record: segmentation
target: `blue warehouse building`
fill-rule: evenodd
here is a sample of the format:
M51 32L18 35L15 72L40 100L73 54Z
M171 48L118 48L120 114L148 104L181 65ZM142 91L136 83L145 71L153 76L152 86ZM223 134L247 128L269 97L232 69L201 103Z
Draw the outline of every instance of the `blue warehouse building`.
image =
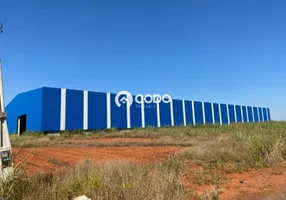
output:
M134 100L130 107L126 104L117 105L115 100L116 94L58 88L45 87L18 94L6 107L8 128L10 133L20 133L26 131L36 131L51 132L69 130L92 130L114 128L126 129L129 128L136 128L152 126L158 127L165 126L221 124L260 122L271 121L270 108L239 105L193 101L172 99L169 103L159 102L161 103L137 103Z

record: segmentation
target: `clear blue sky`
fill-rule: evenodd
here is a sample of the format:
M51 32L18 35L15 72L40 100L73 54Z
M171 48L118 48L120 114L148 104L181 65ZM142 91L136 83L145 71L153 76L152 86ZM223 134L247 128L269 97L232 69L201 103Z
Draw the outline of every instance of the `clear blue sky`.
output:
M3 66L6 105L17 93L44 86L60 87L117 93L121 90L127 90L134 94L143 93L170 94L173 98L263 106L271 108L273 120L286 120L286 0L238 0L234 1L226 0L221 1L207 0L58 0L12 0L0 0L0 20L4 25L4 32L0 37L0 54Z

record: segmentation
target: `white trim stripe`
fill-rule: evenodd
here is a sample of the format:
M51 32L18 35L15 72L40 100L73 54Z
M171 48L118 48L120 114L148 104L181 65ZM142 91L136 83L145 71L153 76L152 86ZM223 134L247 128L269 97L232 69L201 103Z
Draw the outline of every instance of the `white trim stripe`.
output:
M182 100L183 116L184 126L187 126L186 113L186 109L185 100Z
M235 123L237 123L237 116L236 105L234 105L234 113L235 119Z
M110 129L111 127L111 106L110 97L110 93L106 93L107 108L107 129Z
M219 115L220 121L220 125L222 125L222 119L221 108L221 104L219 102L218 106L219 104Z
M61 106L60 117L61 115L60 122L60 130L62 131L66 129L66 90L67 89L63 88L61 90Z
M252 105L252 110L253 122L255 122L254 107Z
M84 91L84 103L83 107L84 105L83 109L84 113L83 114L83 129L86 130L88 129L88 91Z
M259 109L260 108L256 107L257 108L258 118L258 122L260 122L261 121L260 116Z
M186 125L186 115L185 104L185 100L182 100L182 104L183 114L183 121L185 127Z
M196 124L195 114L195 110L194 101L192 101L192 109L193 123L194 127Z
M126 107L127 121L127 127L128 129L131 128L131 116L130 107L128 103L126 103Z
M143 100L141 103L141 116L142 124L142 128L145 128L145 111L144 107L145 109L144 102Z
M160 106L159 102L155 103L158 105L156 105L157 109L157 126L160 127L161 127L160 118Z
M171 99L170 103L170 107L171 121L171 126L174 126L174 118L173 105L173 100Z
M214 103L211 103L212 113L212 118L213 124L215 124L215 120L214 109Z
M204 126L206 123L206 118L205 115L206 117L205 112L205 104L206 103L202 102L202 107L203 121Z
M247 122L249 122L248 107L247 105L246 107L246 112Z
M242 123L244 123L244 118L243 107L244 106L240 105L241 111L241 115Z
M263 123L265 121L264 118L264 113L263 108L261 108L262 112L262 117Z
M229 106L230 105L226 104L227 114L228 124L230 124L230 120L229 111Z

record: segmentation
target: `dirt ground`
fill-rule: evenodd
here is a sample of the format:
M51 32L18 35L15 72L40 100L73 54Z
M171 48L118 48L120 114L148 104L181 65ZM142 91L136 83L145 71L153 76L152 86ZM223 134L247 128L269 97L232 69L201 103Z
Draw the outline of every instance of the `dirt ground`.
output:
M106 147L108 148L100 147L66 147L62 148L58 147L43 147L39 148L21 148L20 150L16 148L13 149L14 152L19 152L15 159L15 163L22 163L25 165L25 169L28 175L31 175L42 172L56 171L61 170L69 166L82 162L87 159L90 159L94 161L115 160L125 160L139 162L145 162L152 161L167 157L171 155L176 152L185 149L182 147Z
M207 191L210 192L215 191L218 185L219 185L220 196L220 200L232 200L230 199L241 200L286 200L286 162L273 167L256 170L252 170L247 172L235 173L227 173L216 170L214 171L221 175L223 179L220 184L213 185L199 185L196 180L197 178L194 172L201 168L197 166L190 166L190 170L188 174L184 177L184 182L187 188L197 191L201 194Z
M185 150L185 147L75 147L72 145L78 143L74 140L70 140L67 144L70 144L70 147L66 145L63 147L50 147L13 149L14 153L19 152L15 159L15 163L27 164L24 166L28 175L32 175L41 172L54 172L59 171L88 159L95 161L114 160L126 160L144 163L161 159L162 158L167 158L176 152ZM220 185L220 200L230 200L235 199L239 200L250 199L275 200L286 199L286 161L274 167L239 173L231 173L217 172L224 178ZM201 193L214 190L218 186L205 184L199 185L196 181L196 177L193 173L200 168L197 166L190 166L189 173L184 176L184 182L185 186L193 191L198 191ZM124 142L124 139L118 139L102 139L98 142L111 142L119 140ZM150 139L146 139L141 142L145 142L150 141ZM139 139L134 140L139 141ZM93 142L89 140L88 142Z

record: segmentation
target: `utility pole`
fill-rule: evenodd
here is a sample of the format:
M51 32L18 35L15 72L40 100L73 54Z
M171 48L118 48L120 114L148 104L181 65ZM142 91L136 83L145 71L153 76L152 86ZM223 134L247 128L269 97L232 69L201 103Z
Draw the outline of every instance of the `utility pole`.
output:
M8 128L6 120L7 114L5 111L4 92L3 86L2 71L2 67L1 58L0 61L0 179L1 183L3 181L11 174L13 165L12 158L12 153L10 140L9 135ZM0 35L3 31L3 26L0 22Z

